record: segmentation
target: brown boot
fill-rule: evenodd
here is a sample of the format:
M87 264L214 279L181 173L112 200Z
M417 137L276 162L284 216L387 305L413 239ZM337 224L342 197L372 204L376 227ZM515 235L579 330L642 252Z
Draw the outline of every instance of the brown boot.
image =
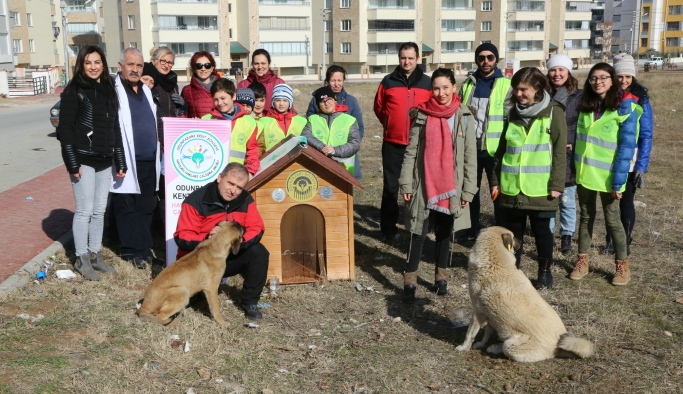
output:
M402 301L407 304L411 304L415 302L415 298L417 279L417 272L404 272L404 295Z
M587 253L579 253L577 257L577 261L574 270L570 273L569 278L573 280L581 280L584 276L588 274L589 270L589 257Z
M622 286L627 284L631 279L628 259L623 260L615 260L616 268L615 275L611 283L616 286Z
M435 290L438 295L448 295L447 284L447 279L449 278L450 274L447 269L443 268L436 267L435 272Z

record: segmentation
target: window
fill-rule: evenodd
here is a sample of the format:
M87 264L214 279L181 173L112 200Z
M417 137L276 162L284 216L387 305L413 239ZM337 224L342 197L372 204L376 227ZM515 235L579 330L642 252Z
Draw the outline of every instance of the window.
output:
M350 31L351 29L351 20L341 20L341 31Z
M491 31L492 25L491 21L483 21L485 22L481 22L481 31Z
M445 19L441 21L441 32L448 31L474 31L474 21L470 20L447 20Z
M21 26L21 22L19 13L17 12L10 12L10 18L14 20L14 26Z
M129 47L132 48L137 48L137 42L129 42Z
M332 29L332 21L330 20L326 20L324 24L325 29L323 30L327 31L331 31Z
M683 6L677 5L679 6L669 6L669 14L672 15L676 15L681 14L681 12L683 8ZM649 7L643 9L646 10L648 10L647 11L649 15Z
M266 50L272 55L303 55L307 54L307 42L262 42L260 47Z
M125 43L123 42L120 43L121 49L122 52L125 48Z
M21 39L13 39L13 52L16 53L22 53L23 51L22 43Z
M473 7L472 0L442 0L441 4L441 8L444 9L473 9Z
M326 42L326 52L324 53L332 53L333 51L333 43L331 42Z
M368 20L368 31L415 31L415 20L389 20L383 19L381 20Z
M218 43L199 43L198 45L199 51L206 51L217 55L218 53Z
M589 2L568 2L570 1L566 2L566 6L565 10L568 12L591 12L591 3Z
M666 46L669 47L675 47L680 45L679 42L680 44L679 38L675 37L677 38L667 38L666 41Z
M671 31L675 31L680 30L680 22L676 21L677 22L667 22L666 26L666 30ZM669 39L670 38L667 38L667 42ZM669 46L668 43L667 46Z
M508 31L520 32L529 31L544 31L544 21L516 21L514 22L508 22ZM572 21L567 23L573 23Z
M482 4L482 11L492 11L492 1L483 1Z
M398 50L403 43L368 43L368 55L387 54L398 54Z
M350 0L340 0L340 8L350 8Z
M135 19L135 15L128 15L128 29L130 30L134 30L136 27Z
M259 17L259 30L308 30L310 29L307 17ZM325 25L328 24L326 20ZM329 21L330 25L331 27L331 21Z
M32 18L32 14L31 13L27 13L26 16L27 22L27 26L33 26Z
M646 48L648 45L648 38L641 38L641 42L640 46L644 48Z
M491 40L483 40L479 42L481 43L479 44L491 43Z
M650 7L643 7L643 17L648 16L649 16L650 12ZM679 5L678 7L680 7ZM671 7L670 8L671 10Z
M232 13L232 3L229 3L228 6L228 12L231 13Z
M565 30L590 30L589 21L565 21Z
M177 54L185 54L185 44L183 43L172 43L171 45L171 49Z
M449 53L468 52L472 52L473 42L469 41L442 41L441 45L441 49L442 53Z
M588 43L589 40L575 39L571 40L564 40L564 45L565 49L585 49L589 48Z
M29 39L29 49L31 53L34 53L35 51L34 41L33 39Z
M118 17L119 21L119 29L123 29L123 27L122 16L120 16Z
M66 30L68 34L76 35L87 34L97 34L97 27L96 23L69 23Z
M342 42L341 45L341 53L344 54L350 54L351 52L351 43L349 42Z
M621 14L617 14L613 15L612 21L615 22L621 22Z
M325 0L325 9L332 9L332 0Z
M229 28L229 38L232 39L233 37L232 32L232 28Z

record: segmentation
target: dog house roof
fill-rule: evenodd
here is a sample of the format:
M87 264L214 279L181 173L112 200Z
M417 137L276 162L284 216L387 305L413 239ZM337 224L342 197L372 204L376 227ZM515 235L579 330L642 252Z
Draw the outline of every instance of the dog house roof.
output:
M271 149L267 151L261 159L261 164L264 168L246 185L246 189L252 192L268 182L272 176L283 170L292 162L302 155L304 155L352 185L362 190L363 188L360 183L344 166L315 149L308 146L305 142L305 137L299 137L290 135ZM283 151L277 149L286 144L288 147ZM290 141L295 138L298 142ZM287 148L292 145L291 149Z

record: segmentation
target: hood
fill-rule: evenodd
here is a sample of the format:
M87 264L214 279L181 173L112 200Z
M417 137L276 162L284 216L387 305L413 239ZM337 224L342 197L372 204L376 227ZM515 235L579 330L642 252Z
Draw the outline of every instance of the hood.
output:
M348 112L348 108L346 105L340 104L336 104L335 108L335 112L331 114L326 114L321 112L320 109L319 109L317 114L323 116L333 116L337 114L344 113Z
M485 77L480 76L479 71L478 69L472 76L475 81L480 79L483 80L489 80L499 78L504 76L501 70L496 66L492 75Z
M243 116L247 116L248 115L242 106L238 103L234 103L235 111L236 111L234 116L232 120L234 121L239 118ZM210 114L215 117L220 119L224 119L223 114L214 107L211 111Z
M271 109L271 110L268 111L267 116L275 119L279 121L282 121L286 119L290 119L297 114L296 110L294 108L290 108L289 111L283 114Z

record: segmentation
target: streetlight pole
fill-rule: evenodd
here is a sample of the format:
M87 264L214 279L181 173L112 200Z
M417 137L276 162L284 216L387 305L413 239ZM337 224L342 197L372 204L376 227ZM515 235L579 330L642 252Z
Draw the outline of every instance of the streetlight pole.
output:
M66 86L67 81L70 79L69 60L68 51L67 24L68 26L67 14L66 10L67 6L66 1L62 0L60 3L60 5L62 16L63 29L62 33L63 37L64 52L65 70L65 78L64 85Z
M388 73L388 48L385 48L385 73Z
M309 38L306 34L305 38L305 42L306 58L306 63L304 69L304 75L307 75L308 68L309 66Z
M323 80L325 75L326 69L326 42L325 31L327 18L331 10L327 9L323 9L322 12L323 25L322 38L322 66L320 78Z

